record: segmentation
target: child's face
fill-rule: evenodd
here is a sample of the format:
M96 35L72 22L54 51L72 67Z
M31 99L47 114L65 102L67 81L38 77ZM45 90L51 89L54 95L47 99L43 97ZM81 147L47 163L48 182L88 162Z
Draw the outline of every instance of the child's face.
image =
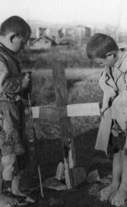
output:
M23 49L24 49L24 47L27 41L26 40L25 41L23 37L19 36L15 36L14 40L13 38L12 47L13 51L17 53L18 52Z
M100 65L102 67L109 66L107 67L114 66L115 62L116 64L117 58L118 57L114 57L114 54L109 54L111 55L106 55L108 56L104 59L105 58L97 58L99 57L94 58L94 61Z

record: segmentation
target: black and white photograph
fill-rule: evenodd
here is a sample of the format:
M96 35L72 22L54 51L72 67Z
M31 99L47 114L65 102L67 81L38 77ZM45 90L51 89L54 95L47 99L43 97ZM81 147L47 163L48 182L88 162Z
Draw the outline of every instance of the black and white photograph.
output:
M21 206L32 207L113 207L127 207L127 0L0 0L0 207L17 207Z

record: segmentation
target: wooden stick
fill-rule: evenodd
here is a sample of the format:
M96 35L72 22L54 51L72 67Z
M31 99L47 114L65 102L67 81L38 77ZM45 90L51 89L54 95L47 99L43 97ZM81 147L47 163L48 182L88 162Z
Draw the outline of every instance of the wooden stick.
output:
M61 133L61 137L63 146L63 156L64 160L63 160L65 167L65 179L67 188L70 189L73 187L71 182L72 180L70 176L69 161L69 153L71 140L73 139L72 136L72 129L70 117L64 116L63 117L63 112L62 114L60 110L59 112L59 120ZM65 68L64 64L60 62L55 62L57 63L53 64L52 69L54 82L54 86L56 99L56 103L57 107L66 108L66 107L68 103L68 98L66 82L65 73ZM72 161L75 163L75 160ZM73 149L73 153L74 155L74 151ZM74 156L73 157L74 159Z
M34 138L35 147L37 160L38 168L39 182L40 184L41 196L44 197L43 189L42 184L42 180L40 166L39 154L38 153L37 140L34 126L32 113L32 109L31 104L30 96L28 93L28 97L29 107L30 113L32 124L32 126Z

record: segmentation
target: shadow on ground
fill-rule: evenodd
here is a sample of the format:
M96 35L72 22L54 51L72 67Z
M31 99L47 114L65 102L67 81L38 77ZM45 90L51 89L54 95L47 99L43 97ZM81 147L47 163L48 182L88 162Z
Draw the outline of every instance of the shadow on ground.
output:
M33 143L31 143L30 151L30 155L29 170L22 180L22 185L29 185L29 189L33 189L31 195L37 200L35 204L29 204L26 206L42 207L46 207L50 206L52 199L58 199L62 200L62 203L59 202L52 206L75 207L106 207L111 206L109 203L101 202L97 196L92 195L88 194L90 189L93 184L83 183L79 186L71 190L61 191L57 191L49 189L44 188L44 198L41 198L40 193L38 176L37 175L37 171L36 158ZM77 166L84 166L86 170L87 174L93 170L98 169L99 174L101 178L110 174L111 174L112 161L106 157L104 153L94 150L95 140L96 142L97 128L92 130L74 138L76 152ZM63 160L62 153L62 145L60 139L53 140L42 140L38 142L40 160L41 166L42 176L43 180L55 176L56 169L59 162Z

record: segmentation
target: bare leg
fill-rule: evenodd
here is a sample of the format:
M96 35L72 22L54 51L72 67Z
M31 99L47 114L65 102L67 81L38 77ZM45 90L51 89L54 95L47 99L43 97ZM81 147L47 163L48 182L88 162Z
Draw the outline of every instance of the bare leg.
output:
M112 193L116 191L117 190L118 190L120 184L120 180L122 171L121 155L121 151L118 151L120 152L114 154L113 161L113 170L112 174L113 176L112 183L108 186L100 191L100 200L105 201L103 200L108 200Z
M25 194L21 192L19 186L20 177L18 174L16 177L15 175L12 181L11 190L11 191L14 195L25 196L27 196Z
M118 190L115 194L111 201L111 204L114 205L118 206L123 205L124 205L124 203L127 197L127 156L122 150L122 177L120 186Z
M14 177L12 181L11 192L15 195L22 196L26 196L26 201L31 201L29 202L33 203L36 201L34 200L26 195L27 194L22 193L20 190L19 184L20 180L20 176L18 175Z

